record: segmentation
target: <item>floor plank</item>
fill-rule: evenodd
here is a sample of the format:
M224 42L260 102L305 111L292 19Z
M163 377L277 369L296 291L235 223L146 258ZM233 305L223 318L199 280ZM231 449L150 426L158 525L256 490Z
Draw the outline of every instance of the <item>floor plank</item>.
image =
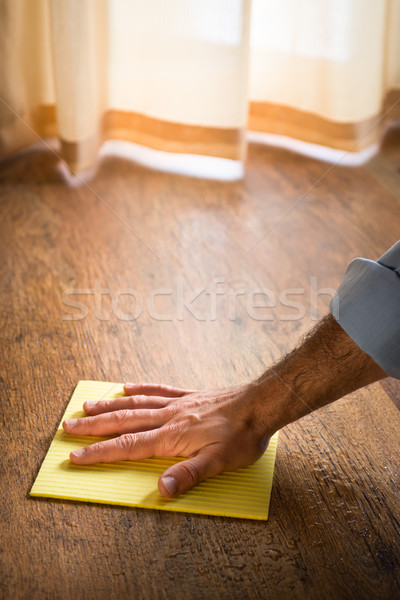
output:
M365 167L367 171L375 177L379 181L400 201L400 126L395 127L393 127L387 131L382 141L380 148L380 152L375 155L368 163Z

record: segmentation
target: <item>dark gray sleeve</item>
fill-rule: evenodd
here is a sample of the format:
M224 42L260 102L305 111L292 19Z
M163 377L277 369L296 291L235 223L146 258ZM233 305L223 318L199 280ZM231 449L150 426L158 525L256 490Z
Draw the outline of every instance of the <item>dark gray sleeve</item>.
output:
M400 379L400 240L391 248L376 262L358 257L350 263L342 282L330 304L330 311L341 326L359 347L370 356L388 375Z

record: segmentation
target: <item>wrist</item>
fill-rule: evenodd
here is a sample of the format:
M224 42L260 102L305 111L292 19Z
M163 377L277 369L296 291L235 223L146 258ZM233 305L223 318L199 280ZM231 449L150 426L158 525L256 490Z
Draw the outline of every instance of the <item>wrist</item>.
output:
M303 390L300 391L296 383L296 377L288 371L282 372L282 370L274 367L270 367L261 378L254 383L259 401L261 417L260 420L266 432L272 434L283 427L307 414L314 409L301 394L305 395Z

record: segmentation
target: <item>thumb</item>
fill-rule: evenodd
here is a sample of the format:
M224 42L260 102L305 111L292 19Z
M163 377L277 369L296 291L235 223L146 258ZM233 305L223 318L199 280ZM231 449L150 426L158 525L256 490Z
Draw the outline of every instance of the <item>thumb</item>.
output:
M158 487L161 494L166 497L175 497L191 489L199 483L207 478L221 473L224 469L224 463L215 454L209 450L203 449L190 459L177 463L165 471L159 480Z

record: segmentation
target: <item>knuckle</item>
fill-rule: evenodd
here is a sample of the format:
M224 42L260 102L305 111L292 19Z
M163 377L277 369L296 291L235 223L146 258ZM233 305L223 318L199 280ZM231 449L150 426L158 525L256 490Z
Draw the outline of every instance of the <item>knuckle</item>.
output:
M92 428L96 425L98 421L97 422L96 416L90 416L82 418L81 421L78 421L78 426L85 427L83 428L88 429L92 430Z
M155 439L156 445L156 452L161 456L176 456L180 455L181 451L180 438L179 434L176 429L170 425L164 425L157 430Z
M160 410L160 412L167 417L168 420L172 420L176 417L179 419L174 419L179 421L183 424L186 414L184 411L186 407L183 403L179 402L172 402Z
M201 423L202 419L200 415L193 411L187 413L186 418L187 416L187 426L191 428L192 427Z
M154 384L154 390L156 393L163 394L164 392L168 392L170 389L170 387L165 385L160 384L156 384L155 386Z
M129 400L129 405L131 408L135 408L136 407L138 403L137 396L130 396L128 400Z
M103 446L101 442L97 442L97 443L92 444L85 449L85 457L89 457L94 458L100 462L103 457Z
M172 448L171 439L167 432L165 427L162 427L157 430L157 434L155 439L156 445L155 449L157 454L161 456L166 456L170 455Z
M130 403L131 407L135 408L140 406L141 403L146 400L146 396L143 394L135 394L135 395L130 397Z
M185 479L189 481L191 485L196 485L200 480L200 474L196 466L191 462L185 462L180 464L180 468L183 473L185 477Z
M126 453L130 453L134 448L136 443L136 436L133 434L128 433L128 434L121 435L117 440L118 445L119 445L121 450Z
M90 409L91 411L95 411L95 413L108 412L112 407L112 403L109 401L97 401Z
M178 412L177 407L172 404L171 404L159 409L158 410L158 414L159 414L161 418L165 418L167 420L165 421L170 421L173 417L177 415Z
M127 421L129 417L130 413L128 409L123 409L117 411L113 413L113 418L115 422L117 425L121 425Z

